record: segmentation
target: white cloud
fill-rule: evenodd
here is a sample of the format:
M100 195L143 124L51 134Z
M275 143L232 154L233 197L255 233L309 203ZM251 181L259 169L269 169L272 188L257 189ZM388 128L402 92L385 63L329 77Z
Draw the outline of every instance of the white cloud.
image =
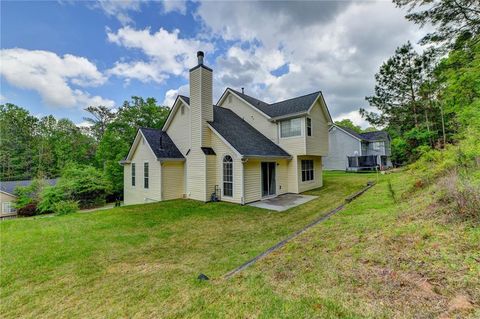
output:
M184 15L186 14L186 0L165 0L167 1L163 1L163 5L164 11L165 13L174 12L178 12Z
M104 11L107 16L111 16L116 18L124 25L129 24L134 22L129 15L129 12L132 11L139 12L141 8L141 1L137 0L100 0L92 7L99 8Z
M176 89L171 89L166 92L164 100L162 104L162 105L172 107L177 95L182 95L189 96L189 85L183 85Z
M5 97L3 94L0 94L0 103L3 103L7 101L6 95Z
M150 28L142 29L135 29L128 26L119 29L115 32L107 30L108 41L132 50L138 50L145 54L147 61L141 61L117 62L114 67L108 72L127 80L136 79L145 82L154 81L152 82L162 83L172 75L177 76L187 76L187 70L196 64L196 51L201 50L211 50L213 46L195 39L188 39L180 38L180 31L177 29L170 32L162 28L152 34Z
M11 84L20 88L33 90L40 94L45 104L60 107L84 107L93 104L103 104L107 106L113 106L114 102L99 96L92 96L87 92L71 86L84 87L93 87L102 85L107 79L97 68L95 65L85 58L67 54L62 57L52 52L39 50L16 49L4 49L0 51L0 55L2 63L0 70L0 74Z
M343 114L358 118L358 108L367 106L364 97L372 93L374 85L374 75L383 61L394 53L395 48L410 39L413 43L422 36L416 26L406 21L403 17L404 13L390 2L317 2L201 2L195 17L203 23L206 32L210 32L212 40L217 37L238 42L218 58L214 69L217 85L223 87L227 86L244 87L252 95L270 101L280 100L319 90L323 92L333 117ZM271 72L284 64L288 64L288 73L276 76Z

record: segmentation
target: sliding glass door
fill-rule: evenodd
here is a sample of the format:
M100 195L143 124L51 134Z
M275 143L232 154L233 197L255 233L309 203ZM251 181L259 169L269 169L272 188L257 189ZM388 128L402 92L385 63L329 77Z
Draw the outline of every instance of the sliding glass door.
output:
M262 197L264 197L271 196L276 194L276 179L275 181L276 176L275 171L276 167L276 163L274 162L263 162L261 163L262 185Z

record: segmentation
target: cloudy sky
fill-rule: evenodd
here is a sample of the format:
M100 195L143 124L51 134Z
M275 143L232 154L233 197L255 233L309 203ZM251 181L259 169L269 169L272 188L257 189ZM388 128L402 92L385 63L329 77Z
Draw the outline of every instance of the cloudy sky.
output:
M238 89L244 87L247 94L271 102L321 90L334 119L350 118L359 125L366 126L358 114L358 108L366 106L364 97L372 93L375 74L382 62L392 54L396 47L407 41L417 42L423 32L403 18L405 13L388 1L354 1L278 2L194 1L145 2L131 1L77 1L1 2L1 103L10 102L27 108L36 116L52 114L58 117L66 117L81 124L85 106L102 104L113 108L132 96L153 97L170 107L177 93L188 95L188 69L196 65L196 50L206 51L206 64L214 69L214 100L218 99L226 87Z

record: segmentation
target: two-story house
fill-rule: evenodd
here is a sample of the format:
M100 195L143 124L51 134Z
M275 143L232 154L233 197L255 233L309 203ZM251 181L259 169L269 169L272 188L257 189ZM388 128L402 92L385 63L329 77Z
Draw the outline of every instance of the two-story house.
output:
M132 204L180 198L188 198L206 202L212 200L212 195L223 201L243 204L286 193L298 193L322 186L322 158L328 154L328 129L332 121L321 92L317 92L284 101L269 104L227 87L217 103L213 105L212 69L203 64L203 52L197 52L198 64L190 70L190 97L178 95L162 129L140 128L126 158L122 163L124 167L124 204Z
M378 168L383 169L393 167L390 159L391 153L391 140L389 134L384 131L380 131L360 133L348 128L333 124L329 130L329 155L324 158L324 169L329 170L347 170L356 171L364 169L374 169Z

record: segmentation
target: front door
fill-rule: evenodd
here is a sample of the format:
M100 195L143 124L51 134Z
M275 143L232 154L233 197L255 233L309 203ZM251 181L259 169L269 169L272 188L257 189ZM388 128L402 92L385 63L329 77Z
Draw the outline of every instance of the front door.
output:
M271 196L276 194L276 173L275 175L276 163L274 162L262 162L261 164L262 178L262 197L264 197Z

